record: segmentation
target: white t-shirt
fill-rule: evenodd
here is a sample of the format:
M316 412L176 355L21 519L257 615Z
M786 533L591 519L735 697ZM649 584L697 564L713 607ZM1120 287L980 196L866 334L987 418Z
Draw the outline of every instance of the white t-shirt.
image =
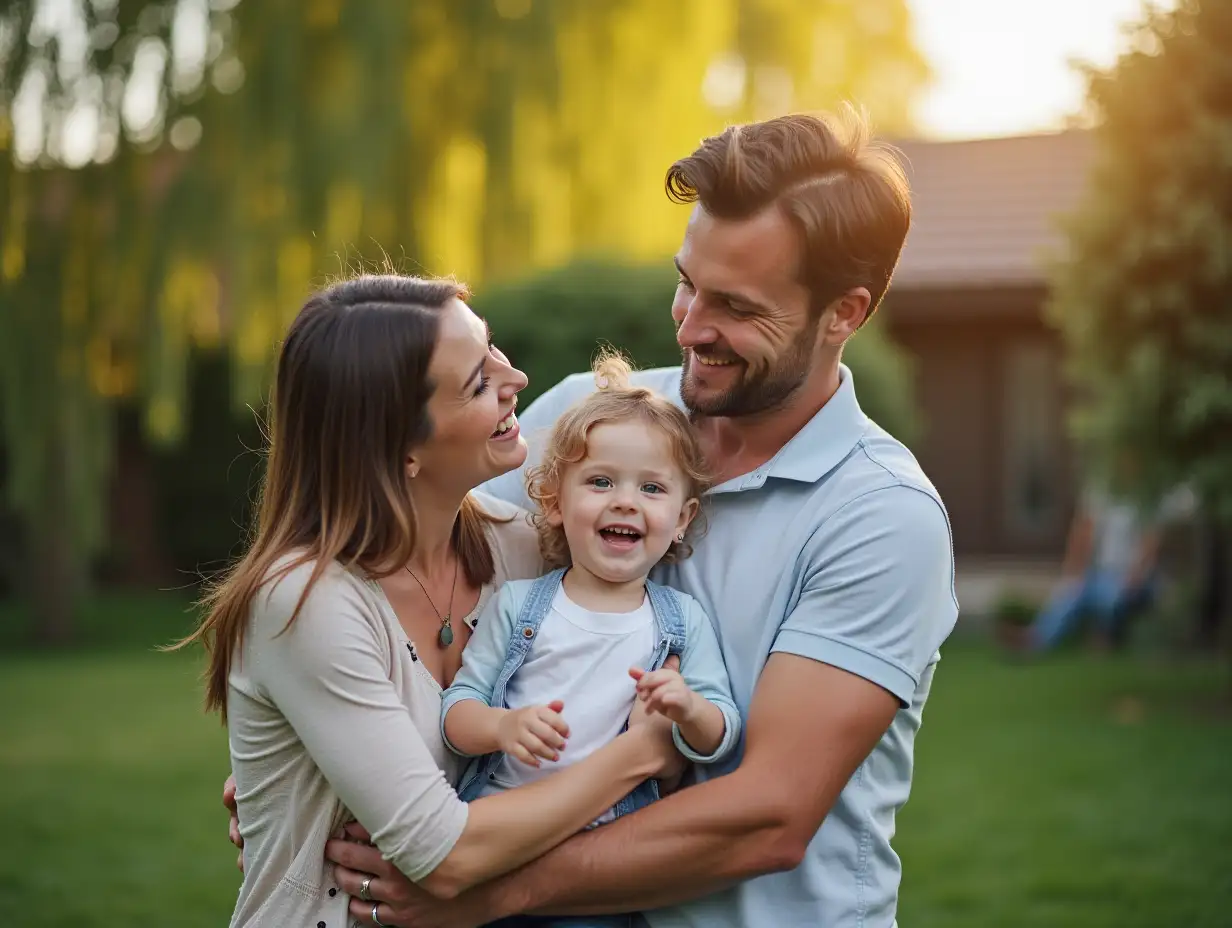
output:
M649 598L632 613L595 613L569 600L562 585L541 625L528 654L507 685L506 702L511 710L563 700L563 716L571 732L558 762L544 761L538 769L506 755L485 785L482 796L530 783L578 761L615 739L623 729L635 700L635 683L628 673L629 667L647 667L655 649L655 621ZM610 812L598 820L609 820Z

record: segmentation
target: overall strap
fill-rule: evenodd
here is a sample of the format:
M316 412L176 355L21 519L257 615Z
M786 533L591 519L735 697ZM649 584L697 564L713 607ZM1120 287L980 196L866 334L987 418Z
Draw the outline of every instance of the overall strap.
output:
M534 636L548 612L558 590L565 572L565 568L558 568L539 578L533 583L512 630L514 642L522 641L528 643Z
M682 654L685 646L686 633L683 601L678 591L647 579L646 588L660 633L668 642L668 654Z

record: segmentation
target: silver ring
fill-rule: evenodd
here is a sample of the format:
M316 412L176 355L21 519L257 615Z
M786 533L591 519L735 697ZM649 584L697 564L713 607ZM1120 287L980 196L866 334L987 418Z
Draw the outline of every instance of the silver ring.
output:
M359 898L364 901L371 901L370 886L375 876L368 876L362 881L359 893Z
M378 902L373 905L371 916L374 923L379 928L388 928L379 919L377 914L380 902Z

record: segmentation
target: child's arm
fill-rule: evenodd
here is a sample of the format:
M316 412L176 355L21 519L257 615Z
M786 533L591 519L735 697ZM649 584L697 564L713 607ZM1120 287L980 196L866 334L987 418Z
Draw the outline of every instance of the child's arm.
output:
M533 766L539 766L538 758L556 760L558 751L563 748L568 729L560 715L564 703L559 702L512 711L490 705L492 693L504 664L517 610L514 584L507 583L489 600L463 653L463 662L452 684L445 692L442 705L442 733L448 746L457 753L471 757L502 750Z
M638 698L646 702L647 711L659 712L674 722L682 738L698 756L709 757L716 752L724 740L726 721L722 710L690 687L680 672L666 668L649 672L631 667L630 674L637 682Z
M456 703L446 712L444 729L448 740L460 754L477 755L501 751L511 755L531 766L540 767L539 758L556 761L570 731L560 714L564 703L558 700L546 705L510 710L487 706L475 699L467 699Z
M679 672L661 670L648 674L630 671L638 681L639 698L643 692L669 686L669 692L679 693L682 687L688 691L688 696L676 696L682 706L692 705L692 711L664 712L674 723L674 740L681 753L691 762L710 764L726 758L737 746L741 729L741 718L732 696L730 683L718 641L709 618L693 598L680 593L685 609L686 641Z

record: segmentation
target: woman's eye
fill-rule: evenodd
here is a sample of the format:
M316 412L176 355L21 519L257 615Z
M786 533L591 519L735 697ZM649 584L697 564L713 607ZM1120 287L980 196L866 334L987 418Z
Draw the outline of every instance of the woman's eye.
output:
M478 397L487 392L490 382L490 377L485 375L481 379L474 392L474 396Z

